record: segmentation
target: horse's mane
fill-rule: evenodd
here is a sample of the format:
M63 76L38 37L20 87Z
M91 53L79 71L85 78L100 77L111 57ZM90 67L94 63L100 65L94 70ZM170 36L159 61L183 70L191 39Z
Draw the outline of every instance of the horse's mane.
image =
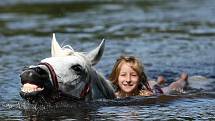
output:
M61 55L67 56L71 55L75 53L74 49L69 45L65 45L62 47L62 51L60 51Z
M81 54L79 54L83 52L75 52L73 48L69 45L65 45L60 49L58 51L58 49L54 52L57 52L57 55L56 56L64 57L74 55L74 54L78 55L82 55ZM77 54L75 53L79 53Z
M69 45L65 45L61 48L65 49L65 48L69 49L74 52L74 49Z
M92 82L91 81L92 86L97 86L97 87L93 89L97 89L101 90L101 91L105 97L102 98L106 98L108 99L112 98L115 98L114 94L114 90L109 80L106 79L100 72L96 71L96 69L92 67L91 72L89 72L91 76L90 78ZM97 92L93 92L91 93L95 93ZM95 91L97 90L92 90Z

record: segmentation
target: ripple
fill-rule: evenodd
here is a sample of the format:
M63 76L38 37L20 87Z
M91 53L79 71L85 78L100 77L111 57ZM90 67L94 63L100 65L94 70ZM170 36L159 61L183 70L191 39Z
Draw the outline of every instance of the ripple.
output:
M0 46L0 89L0 111L2 120L106 120L175 120L215 120L214 103L215 97L213 93L215 88L214 84L215 60L214 52L215 44L214 37L215 35L214 0L200 1L193 0L189 1L167 1L163 2L155 1L124 0L116 1L108 0L100 1L88 0L78 1L74 0L70 1L48 0L33 0L29 2L28 0L7 0L0 3L1 8L0 15ZM159 98L153 97L148 99L142 98L131 98L119 100L111 100L91 102L87 105L78 105L60 104L56 107L51 107L38 109L34 106L20 102L19 90L20 84L19 74L23 67L29 65L36 64L42 59L50 56L50 49L51 35L54 31L57 35L58 41L64 44L71 44L74 49L80 51L89 51L96 47L103 38L107 40L105 50L102 58L96 67L99 71L103 72L106 77L110 74L113 64L118 57L123 54L135 55L143 61L148 78L154 79L159 75L165 75L168 85L179 76L182 71L188 72L191 77L197 75L203 76L207 78L207 82L203 83L204 79L194 83L198 89L190 91L191 95L166 97ZM201 89L201 84L205 85L204 89Z
M191 30L190 33L191 35L202 36L214 36L215 34L215 29L205 28L207 29L201 29Z

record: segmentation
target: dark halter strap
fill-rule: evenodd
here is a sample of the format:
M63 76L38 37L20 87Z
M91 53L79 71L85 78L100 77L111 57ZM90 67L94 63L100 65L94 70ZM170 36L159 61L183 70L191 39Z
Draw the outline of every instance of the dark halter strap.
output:
M53 68L49 63L43 62L38 64L41 65L45 65L48 69L50 73L53 85L57 91L59 88L57 77L57 76Z
M89 93L90 89L90 83L87 83L82 91L80 95L80 97L84 97Z

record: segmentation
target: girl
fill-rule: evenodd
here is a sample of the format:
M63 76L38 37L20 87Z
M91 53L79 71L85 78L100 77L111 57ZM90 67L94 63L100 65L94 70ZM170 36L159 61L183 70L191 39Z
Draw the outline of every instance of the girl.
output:
M136 57L130 56L121 56L116 62L114 66L111 74L109 78L116 87L116 94L115 92L116 97L123 97L140 95L143 96L150 96L156 94L163 94L163 93L167 94L169 91L170 90L177 90L177 91L184 88L186 84L187 83L185 83L188 77L186 73L182 74L184 76L180 78L180 79L175 82L173 82L170 86L163 88L162 90L158 84L150 85L147 79L147 77L144 71L144 68L141 62ZM164 80L162 77L159 77L159 82L163 84Z

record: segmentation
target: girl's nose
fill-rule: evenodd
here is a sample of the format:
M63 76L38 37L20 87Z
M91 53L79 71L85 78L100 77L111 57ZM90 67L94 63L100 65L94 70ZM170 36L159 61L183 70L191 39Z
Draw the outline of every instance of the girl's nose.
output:
M131 82L131 76L127 76L126 78L126 82L129 83Z

